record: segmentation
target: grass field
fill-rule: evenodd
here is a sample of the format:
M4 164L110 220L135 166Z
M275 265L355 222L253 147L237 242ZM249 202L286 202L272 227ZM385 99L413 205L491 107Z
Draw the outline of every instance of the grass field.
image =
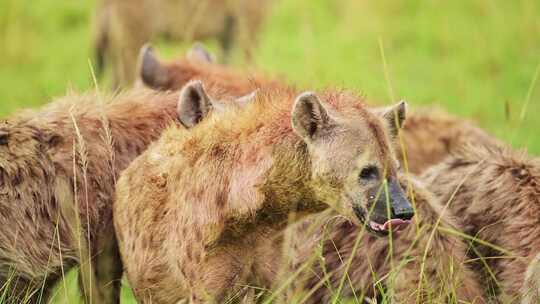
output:
M255 56L255 65L263 70L284 75L292 81L314 89L328 85L354 89L383 104L402 98L408 100L412 106L437 105L453 114L472 119L495 135L517 147L526 147L531 154L539 155L540 105L540 75L540 2L536 0L509 1L497 0L427 1L283 0L277 2L267 23ZM34 107L47 102L71 88L84 90L92 87L90 68L93 1L13 0L1 0L0 8L0 115L4 116L22 107ZM159 46L160 52L171 58L180 55L188 44L169 44L161 42ZM71 274L68 300L61 291L55 303L73 303L77 296ZM123 299L131 298L127 289Z

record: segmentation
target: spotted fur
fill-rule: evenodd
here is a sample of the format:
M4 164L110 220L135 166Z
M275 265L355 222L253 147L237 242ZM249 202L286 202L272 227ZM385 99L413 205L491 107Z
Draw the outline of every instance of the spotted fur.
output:
M474 242L477 255L484 258L485 266L489 267L491 275L480 261L476 265L478 269L483 271L487 290L505 304L519 302L527 268L540 250L540 217L540 163L538 159L528 157L524 151L516 152L507 147L495 146L471 146L450 157L442 163L426 172L424 176L430 188L445 202L450 201L450 206L465 228L465 233L495 246L489 246L484 243Z

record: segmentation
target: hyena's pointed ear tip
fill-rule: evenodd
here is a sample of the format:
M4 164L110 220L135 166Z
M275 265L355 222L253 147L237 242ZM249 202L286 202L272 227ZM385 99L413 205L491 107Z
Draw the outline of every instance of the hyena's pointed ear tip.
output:
M198 60L209 63L213 63L216 61L215 57L208 49L204 44L198 41L195 41L190 48L187 53L187 58L189 59L193 59Z
M408 101L404 100L406 99L401 99L398 103L397 105L399 109L405 112L407 112L409 109L409 105Z
M407 108L409 106L409 102L407 100L403 99L402 99L397 103L401 106Z
M151 43L149 42L145 42L140 49L140 53L143 54L151 53L154 52L154 49Z
M180 101L183 101L192 99L196 96L203 99L207 97L207 94L202 81L200 80L190 80L189 82L184 85L180 91L179 97Z
M202 50L206 51L207 49L205 45L203 45L205 44L199 41L194 41L190 49L193 50Z
M205 94L205 90L204 85L202 81L198 79L194 79L196 80L191 80L184 85L181 90L180 96L194 91L198 93L199 94Z
M184 88L191 87L203 88L203 84L202 80L196 79L192 80L191 80L185 84Z
M151 44L152 43L147 42L140 48L139 55L140 60L144 63L144 62L153 61L157 61L154 48Z
M316 93L312 91L305 91L297 96L295 100L295 104L301 102L311 101L318 100L318 97Z

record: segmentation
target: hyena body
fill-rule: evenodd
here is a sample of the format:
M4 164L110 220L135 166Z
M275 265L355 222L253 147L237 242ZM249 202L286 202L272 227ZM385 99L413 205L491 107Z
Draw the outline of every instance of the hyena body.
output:
M101 97L95 94L68 96L38 111L22 113L10 118L0 126L0 159L2 194L0 205L0 217L3 227L0 231L0 282L9 302L46 302L47 294L53 284L74 265L80 264L83 271L81 277L87 302L118 303L117 295L113 295L118 289L121 270L113 234L111 205L115 181L121 171L154 140L167 125L174 121L176 98L173 94L147 93L128 94L118 98L117 102L102 104L98 101Z
M8 303L45 302L51 286L74 265L81 265L80 278L86 302L98 303L118 303L121 272L121 267L112 225L112 202L116 180L121 171L170 125L175 123L193 109L181 101L197 95L196 103L204 101L209 104L208 111L197 115L199 120L211 110L220 111L225 105L200 93L202 89L201 83L193 82L179 95L175 93L160 93L145 91L137 91L121 94L108 103L100 103L100 99L106 98L95 94L67 96L37 112L26 113L10 119L0 126L0 179L1 185L0 218L4 228L0 230L0 288ZM189 128L199 121L186 122Z
M213 38L218 39L225 55L228 56L233 44L238 44L248 55L255 42L257 34L264 16L268 8L268 0L251 1L247 0L103 0L98 4L97 17L97 35L95 41L98 69L106 63L111 65L113 72L113 78L115 86L123 86L131 84L135 78L135 69L138 49L144 44L159 36L185 41Z
M216 90L215 94L226 94L243 95L262 87L266 88L283 89L291 86L276 78L271 78L259 73L248 73L239 71L229 67L213 63L211 57L201 46L197 46L190 51L186 57L167 63L161 63L150 47L141 48L138 76L143 84L158 90L174 90L180 88L191 79L200 79L213 86ZM469 121L453 117L441 111L431 110L424 110L409 114L407 121L402 130L403 140L396 147L403 165L410 173L419 174L424 170L441 161L447 156L469 143L480 145L500 145L499 141L495 139Z
M450 208L458 216L467 234L488 243L474 242L476 256L484 259L475 264L484 272L486 285L491 294L495 294L502 303L514 303L526 296L519 293L524 287L524 281L528 266L530 265L530 278L534 277L535 269L535 258L540 250L540 217L540 160L528 158L525 153L518 153L503 147L471 147L447 159L424 174L428 187L441 197L442 202L450 201ZM484 266L490 267L488 271ZM528 284L539 284L533 282Z
M365 109L357 97L347 94L326 93L321 96L327 105L312 93L301 94L293 104L294 91L259 92L260 98L242 111L205 121L188 133L180 129L170 129L124 172L117 186L117 199L114 205L114 222L127 277L139 301L146 303L176 303L184 299L194 303L213 301L221 303L243 292L243 286L271 287L276 281L280 262L270 258L282 244L281 239L267 240L286 227L291 218L322 211L330 205L349 218L381 233L392 227L398 228L413 217L412 209L396 180L397 167L389 141L398 133L393 113L397 113L399 123L405 118L405 107L403 103L378 116ZM389 184L388 195L375 195L383 183Z

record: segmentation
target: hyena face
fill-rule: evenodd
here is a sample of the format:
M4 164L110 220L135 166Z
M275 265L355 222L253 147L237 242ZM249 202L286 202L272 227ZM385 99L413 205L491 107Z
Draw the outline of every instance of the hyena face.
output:
M320 198L343 214L358 221L366 226L368 230L385 236L391 228L397 231L409 223L415 213L397 179L398 164L390 142L396 135L405 118L406 104L402 102L377 114L367 112L348 117L332 112L323 105L316 95L309 93L304 93L296 99L292 117L293 130L307 143L311 161L314 190Z

